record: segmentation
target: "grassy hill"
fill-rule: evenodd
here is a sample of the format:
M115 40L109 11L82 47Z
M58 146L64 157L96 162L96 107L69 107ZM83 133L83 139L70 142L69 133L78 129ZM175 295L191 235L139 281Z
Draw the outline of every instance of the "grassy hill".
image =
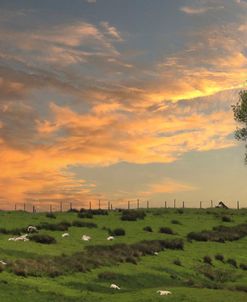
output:
M86 218L87 214L78 217L78 213L55 213L55 219L44 213L37 213L33 214L19 211L13 212L0 211L0 259L8 264L0 266L0 301L6 302L13 301L17 302L30 301L82 301L86 302L111 301L165 301L204 302L212 301L217 302L245 302L247 297L247 215L247 210L199 209L150 209L145 212L146 216L134 221L121 220L122 212L112 211L105 215L94 214L92 218ZM40 237L52 236L56 242L51 244L44 244L33 241L9 241L8 239L24 233L28 225L38 226ZM212 231L205 241L195 241L188 234L192 232L200 235L203 230ZM125 236L116 236L112 242L105 239L115 230L119 228L125 231ZM160 296L155 292L160 289L169 290L173 293L169 296ZM109 288L111 283L115 283L121 287L120 292ZM92 239L88 241L81 241L82 234L90 235ZM68 232L71 236L62 238L63 232ZM226 226L218 231L217 226ZM151 227L152 232L148 229L144 230L146 226ZM129 215L134 213L127 213L127 220Z

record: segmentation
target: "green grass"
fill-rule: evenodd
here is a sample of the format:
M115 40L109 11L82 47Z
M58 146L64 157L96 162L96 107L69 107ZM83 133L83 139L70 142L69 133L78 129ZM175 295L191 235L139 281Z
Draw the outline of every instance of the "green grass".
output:
M234 268L230 264L215 260L214 255L223 254L225 259L234 258L238 264L243 263L247 264L247 237L235 241L222 243L214 242L207 242L187 241L187 233L196 231L209 230L218 225L233 226L247 222L247 210L197 209L185 209L182 214L174 209L150 209L144 220L130 221L120 221L121 213L112 212L107 216L95 216L91 219L79 219L76 213L56 213L56 219L47 218L45 213L6 212L0 211L0 228L12 229L21 228L46 222L54 224L63 221L71 222L75 220L97 223L97 228L91 228L69 227L70 238L61 238L63 232L57 231L40 230L40 234L48 234L54 237L58 243L49 245L32 242L12 242L7 239L14 236L0 234L0 259L10 263L22 259L27 260L42 257L47 259L64 254L68 256L85 251L87 246L98 246L115 245L121 243L129 245L145 240L170 240L178 238L184 240L184 250L174 250L166 249L157 255L151 255L140 257L137 264L104 262L99 267L83 273L74 272L55 277L21 277L12 273L8 265L0 275L0 301L6 302L13 301L17 302L30 301L63 301L67 302L77 301L92 302L117 301L122 302L141 301L145 302L156 301L213 302L242 302L246 301L247 278L247 272L239 268ZM116 237L114 241L107 241L108 233L107 229L115 229L122 228L127 232L125 236ZM172 291L172 296L161 297L155 292L160 289L166 289ZM160 227L170 227L176 235L163 234L159 233ZM213 266L209 267L203 263L203 256L211 256ZM117 283L121 288L120 292L109 289L111 283ZM83 234L91 235L92 240L86 243L80 239ZM231 217L231 222L223 222L221 217L225 215ZM151 226L154 232L147 232L142 229L146 226ZM219 281L217 276L223 272L224 282ZM174 264L175 259L180 259L181 266ZM207 277L207 273L211 274L214 279ZM176 219L180 224L171 222ZM242 287L242 291L235 289Z

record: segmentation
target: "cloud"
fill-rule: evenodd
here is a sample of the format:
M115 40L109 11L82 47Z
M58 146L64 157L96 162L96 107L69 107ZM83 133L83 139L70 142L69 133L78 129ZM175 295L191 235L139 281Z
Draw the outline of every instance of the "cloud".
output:
M86 2L92 4L98 2L95 0L86 0Z
M198 188L192 185L185 183L179 182L173 179L167 178L166 178L161 181L157 183L151 184L148 186L147 191L140 192L140 196L144 197L145 196L150 196L162 193L174 193L192 191L197 190Z

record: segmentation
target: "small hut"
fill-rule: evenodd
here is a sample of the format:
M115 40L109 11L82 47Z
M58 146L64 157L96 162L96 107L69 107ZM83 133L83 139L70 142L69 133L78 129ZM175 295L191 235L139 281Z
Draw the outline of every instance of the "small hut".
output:
M221 208L228 209L228 208L221 200L216 207L217 208Z

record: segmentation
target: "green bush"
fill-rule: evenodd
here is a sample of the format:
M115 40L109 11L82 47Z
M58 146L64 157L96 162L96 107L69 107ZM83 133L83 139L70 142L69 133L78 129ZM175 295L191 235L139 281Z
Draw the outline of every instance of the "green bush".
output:
M212 258L209 256L204 256L203 258L203 262L208 264L211 265L212 265Z
M34 235L29 236L29 239L32 241L34 241L38 243L47 244L54 244L56 243L56 239L53 237L49 235L36 234Z
M160 233L168 234L173 235L175 234L171 228L167 227L161 227L159 230Z
M77 227L82 227L93 228L97 228L97 224L91 222L87 222L76 220L72 222L72 226Z
M219 261L224 262L224 256L221 254L216 254L215 257L215 259Z
M147 226L143 228L144 231L149 232L153 232L152 228L149 226Z
M121 228L117 228L113 230L109 230L109 235L114 236L124 236L125 234L125 230Z
M146 213L142 210L124 210L122 211L121 220L126 221L136 221L138 219L144 219L146 215Z

